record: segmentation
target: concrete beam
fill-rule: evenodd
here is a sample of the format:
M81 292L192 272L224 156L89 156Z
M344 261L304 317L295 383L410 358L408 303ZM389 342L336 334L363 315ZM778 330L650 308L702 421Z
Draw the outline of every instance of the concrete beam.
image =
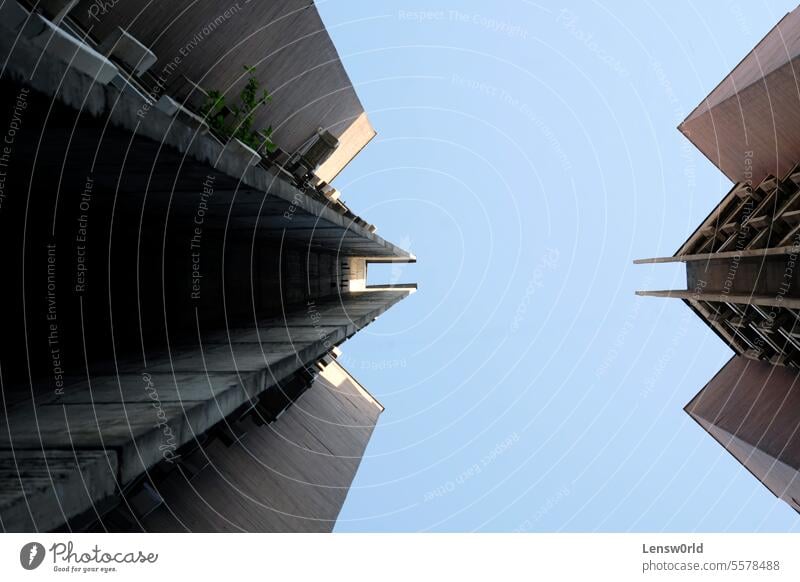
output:
M699 261L734 258L742 258L781 255L788 255L800 253L800 247L791 245L779 247L749 250L729 251L725 252L678 255L666 257L639 259L633 261L634 264L649 264L683 262Z
M796 309L800 308L800 299L773 295L769 296L761 295L736 294L732 293L699 293L694 290L660 290L656 291L636 291L636 295L652 297L673 298L677 298L687 300L713 302L780 307L791 309Z

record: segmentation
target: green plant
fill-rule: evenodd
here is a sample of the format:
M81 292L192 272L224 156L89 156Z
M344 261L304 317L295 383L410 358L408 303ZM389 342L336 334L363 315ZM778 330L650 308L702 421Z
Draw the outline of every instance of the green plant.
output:
M213 131L227 138L236 138L257 151L264 149L268 152L273 152L278 147L271 139L273 131L272 127L257 129L253 129L255 113L258 108L269 102L272 98L266 89L262 89L260 83L255 75L255 67L245 65L244 69L248 74L248 81L242 89L236 102L231 104L226 103L225 96L221 91L215 90L209 91L201 112L206 118Z

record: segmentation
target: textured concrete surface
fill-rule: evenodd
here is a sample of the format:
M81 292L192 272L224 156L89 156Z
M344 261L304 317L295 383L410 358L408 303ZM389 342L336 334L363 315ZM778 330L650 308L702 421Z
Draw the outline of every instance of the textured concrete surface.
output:
M382 408L337 362L332 361L320 374L314 383L275 423L265 426L248 425L242 439L229 447L216 443L199 454L204 467L191 477L181 473L173 474L155 487L165 503L142 520L145 531L195 531L328 532L333 527Z
M339 153L323 171L324 179L332 177L358 153L375 134L342 63L313 3L306 0L284 0L277 2L220 2L216 0L172 0L168 2L149 2L145 0L127 0L102 11L95 0L83 0L70 15L99 41L119 27L123 28L154 52L158 60L142 80L150 83L154 92L161 92L155 80L162 83L165 91L180 100L203 101L191 85L196 82L207 91L214 89L227 92L227 101L234 101L246 81L243 69L245 65L257 67L256 75L273 96L272 102L255 113L256 127L274 127L274 140L285 152L294 152L322 126L340 139Z
M800 10L796 9L784 17L767 35L718 85L679 126L679 130L713 163L733 182L748 181L755 185L768 175L782 176L800 160L800 97L797 90L797 72L800 65Z
M78 491L86 485L95 495L71 498L67 518L92 508L91 504L116 491L165 458L165 454L198 437L232 412L299 368L318 360L336 344L366 325L394 304L408 295L408 289L347 294L314 306L314 318L306 310L259 322L258 330L241 329L229 331L231 343L223 344L210 342L205 350L189 349L172 358L165 353L151 360L145 368L119 362L120 375L84 379L70 378L65 383L63 396L52 396L38 403L23 402L11 407L0 421L0 453L8 455L12 452L29 455L43 450L47 453L75 449L94 452L113 451L118 462L113 471L99 467L91 472L65 471L60 474L60 485L51 504L62 497L62 491ZM31 529L18 521L26 496L17 494L6 498L4 511L8 514L4 527L12 529ZM314 333L317 338L292 345L279 340ZM7 471L1 486L8 490L19 477ZM281 429L291 433L292 415L282 415ZM260 343L256 334L270 335L275 341ZM39 530L53 527L52 521L42 521ZM329 435L321 439L330 447L333 437ZM40 497L48 492L37 490Z
M283 381L317 360L411 292L407 288L346 293L343 256L365 256L412 260L412 256L331 207L290 185L274 172L250 165L248 157L202 133L202 127L152 106L141 94L102 84L69 66L66 58L43 57L37 45L0 22L0 54L9 61L0 85L0 103L12 113L21 99L25 105L15 139L0 219L0 256L6 269L18 275L0 288L4 333L0 339L3 397L0 407L0 516L4 530L48 530L107 502L185 444L190 443ZM346 473L351 480L357 461L349 462Z
M116 488L117 458L114 450L100 451L64 450L0 450L0 528L6 532L47 531L60 525L69 517L92 507L114 492Z
M756 361L740 356L734 356L685 407L686 412L774 494L800 512L800 422L796 413L800 407L800 391L797 386L798 370L785 367L774 366L762 361Z

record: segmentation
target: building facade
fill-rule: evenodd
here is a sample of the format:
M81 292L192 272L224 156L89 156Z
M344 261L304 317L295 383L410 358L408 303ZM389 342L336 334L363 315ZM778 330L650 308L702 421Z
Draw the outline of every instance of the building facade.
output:
M686 406L685 411L773 493L800 512L800 386L796 386L800 372L800 156L800 94L797 90L795 68L800 50L800 8L786 15L775 27L680 125L679 129L735 184L673 256L635 261L639 263L684 262L687 282L684 290L638 291L637 295L680 298L735 352L733 357Z
M415 285L374 286L364 283L372 261L414 262L416 257L375 234L375 227L355 214L328 182L372 136L364 112L312 2L241 3L221 8L217 2L126 2L112 5L72 1L27 3L9 0L0 7L0 52L5 63L0 80L6 146L0 156L0 254L8 276L0 290L4 332L0 341L0 527L6 531L92 530L186 530L329 531L333 526L381 408L331 357L335 348L415 290ZM191 98L193 90L240 92L249 77L242 65L252 66L273 97L251 112L254 126L272 125L276 149L238 139ZM216 516L184 503L195 483ZM177 522L162 515L170 503L180 508ZM338 378L342 387L330 388L330 375ZM304 485L289 487L284 478Z

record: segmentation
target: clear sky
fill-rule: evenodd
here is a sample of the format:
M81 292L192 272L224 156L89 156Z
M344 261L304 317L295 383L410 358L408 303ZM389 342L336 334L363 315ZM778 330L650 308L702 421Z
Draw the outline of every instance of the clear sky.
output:
M389 240L407 247L419 257L417 265L372 270L371 281L419 282L419 290L344 345L344 363L386 407L336 526L339 531L799 531L800 518L759 483L683 412L683 407L728 359L732 352L679 300L636 298L634 290L684 287L682 265L632 265L634 258L671 255L730 188L728 180L674 128L794 4L780 1L534 3L521 0L491 2L442 0L411 2L325 0L316 2L379 136L336 180L345 201Z

